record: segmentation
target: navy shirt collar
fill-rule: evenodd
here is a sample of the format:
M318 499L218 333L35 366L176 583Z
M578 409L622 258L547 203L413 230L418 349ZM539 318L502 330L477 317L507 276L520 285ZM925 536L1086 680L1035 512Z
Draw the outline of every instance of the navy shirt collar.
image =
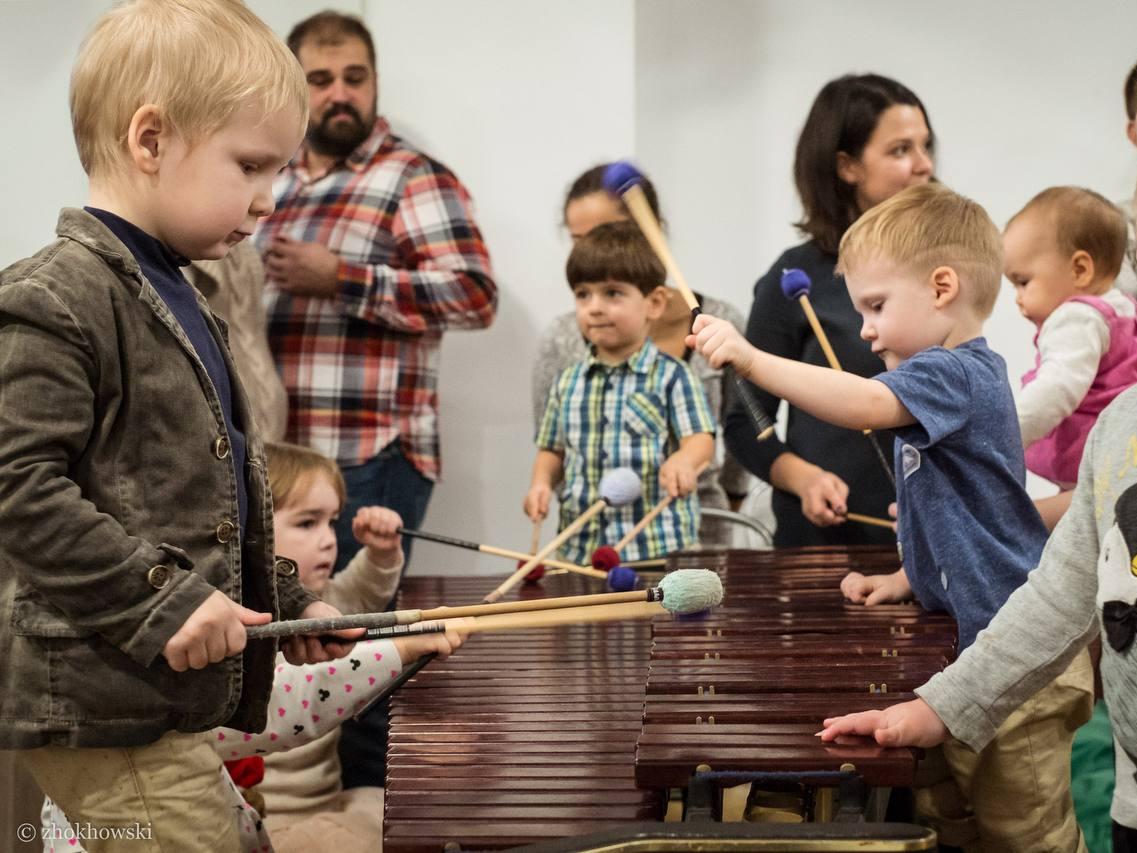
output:
M188 259L176 253L165 244L129 221L111 212L87 205L84 210L96 217L123 243L143 268L153 268L165 271L175 278L181 278L180 267L186 266L190 263Z

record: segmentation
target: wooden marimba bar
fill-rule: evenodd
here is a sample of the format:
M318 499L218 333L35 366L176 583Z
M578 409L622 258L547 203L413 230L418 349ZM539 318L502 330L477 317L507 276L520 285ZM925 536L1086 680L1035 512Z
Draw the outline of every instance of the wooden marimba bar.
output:
M437 852L450 842L468 849L502 848L539 841L584 835L662 816L662 794L636 786L633 764L636 740L640 733L652 627L643 621L473 635L456 655L423 668L392 700L385 808L384 849L389 853ZM399 608L477 602L493 584L493 578L411 578L402 583ZM512 595L516 597L572 595L605 591L599 582L575 574L546 577L538 587L521 586Z
M428 665L392 699L385 814L385 849L392 853L426 853L454 843L465 849L489 849L584 835L663 817L667 789L684 788L697 768L826 775L851 765L867 785L911 785L917 753L910 749L823 745L813 737L824 717L901 702L954 656L955 630L952 620L906 605L866 608L844 603L838 583L848 570L875 573L897 569L896 551L882 547L744 552L690 552L672 559L668 568L711 568L722 574L726 595L723 606L702 619L578 626L474 636L449 660ZM399 608L477 602L494 579L421 577L404 580ZM573 595L601 591L597 581L575 575L559 575L513 591L517 597Z
M791 772L822 777L850 768L869 786L911 786L919 751L883 748L870 744L836 746L819 742L814 735L825 717L885 706L913 698L912 691L954 658L955 623L943 614L928 614L913 604L866 607L845 603L838 588L842 577L851 569L867 574L896 571L898 563L894 548L854 548L850 549L799 549L762 552L721 552L710 557L686 554L673 561L676 567L706 567L720 571L726 593L723 605L705 618L655 623L643 729L637 745L636 778L640 786L654 788L683 787L701 764L717 771Z

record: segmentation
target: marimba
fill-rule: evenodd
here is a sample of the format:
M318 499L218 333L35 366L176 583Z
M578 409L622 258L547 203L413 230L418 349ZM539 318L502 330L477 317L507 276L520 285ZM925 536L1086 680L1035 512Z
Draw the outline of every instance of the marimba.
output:
M908 749L823 745L813 737L823 717L902 701L954 656L953 622L909 604L868 609L844 603L837 587L846 571L895 571L897 559L892 549L862 548L751 552L691 552L672 559L668 568L712 568L724 576L724 605L703 619L579 626L475 636L453 657L425 668L392 699L384 846L391 853L439 851L448 843L467 849L499 848L582 835L663 818L670 793L687 785L697 768L777 774L789 770L823 786L852 775L871 786L911 785L918 753ZM485 578L408 578L400 594L400 607L473 602L493 583ZM519 597L567 595L598 591L596 581L576 575L558 575L514 592Z

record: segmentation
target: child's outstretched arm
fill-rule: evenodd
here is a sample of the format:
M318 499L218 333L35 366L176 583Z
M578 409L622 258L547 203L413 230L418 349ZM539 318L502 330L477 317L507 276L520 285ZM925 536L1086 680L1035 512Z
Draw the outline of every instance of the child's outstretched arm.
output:
M673 498L685 496L696 488L699 470L703 464L710 461L714 452L714 437L708 433L699 433L680 438L679 447L661 466L659 472L660 484L667 494Z
M346 613L382 611L389 604L396 593L404 564L401 536L396 532L402 525L401 517L394 511L383 507L361 507L353 519L352 528L356 540L363 546L344 569L331 577L322 593L325 600Z
M266 729L259 733L248 733L225 727L215 729L214 748L223 760L288 750L317 739L345 721L374 697L401 672L404 665L424 654L435 652L444 659L462 644L465 634L457 620L442 634L432 634L358 643L348 659L336 662L296 666L277 663L269 702L269 719Z
M716 369L730 363L739 374L796 407L832 424L852 429L890 429L914 424L915 420L892 391L880 382L852 374L774 356L756 349L729 322L704 314L696 318L691 335L686 340L687 345L696 348Z

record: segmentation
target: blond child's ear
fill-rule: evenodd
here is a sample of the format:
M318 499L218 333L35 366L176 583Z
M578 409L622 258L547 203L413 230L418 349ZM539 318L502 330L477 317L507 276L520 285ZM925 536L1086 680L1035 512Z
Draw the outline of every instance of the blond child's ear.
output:
M654 321L662 317L666 310L668 303L668 292L666 286L660 284L646 296L648 320Z
M131 119L126 139L126 145L131 162L138 171L146 175L153 175L158 172L159 162L171 135L168 123L164 122L161 109L153 104L145 104L137 109Z
M1071 272L1074 277L1075 286L1079 289L1086 289L1093 284L1095 277L1095 265L1092 257L1085 250L1077 250L1069 260Z
M960 281L957 273L951 266L940 266L933 270L930 277L930 282L935 292L935 307L944 308L953 303L959 296L961 289Z

